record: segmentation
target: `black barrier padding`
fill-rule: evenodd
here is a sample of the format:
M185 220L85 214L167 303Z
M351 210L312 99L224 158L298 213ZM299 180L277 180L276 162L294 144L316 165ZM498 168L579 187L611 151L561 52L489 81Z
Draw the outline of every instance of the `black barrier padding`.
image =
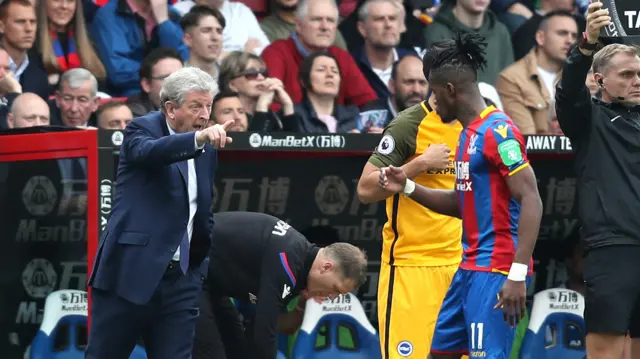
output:
M308 231L313 227L330 227L333 233L337 233L337 240L350 242L366 250L370 259L368 280L360 289L359 296L371 322L377 327L377 314L376 301L381 243L381 229L386 221L385 206L384 202L368 205L361 204L357 197L357 182L368 155L313 156L313 151L308 155L291 156L292 152L275 151L267 156L260 152L243 151L239 153L222 151L219 156L220 161L215 181L213 212L236 211L252 211L268 213L282 218L300 230ZM563 241L577 226L575 177L573 173L571 157L565 156L551 158L549 152L541 151L542 155L534 155L531 161L539 181L539 191L544 204L544 209L539 238L534 255L535 261L535 276L529 289L529 296L540 290L556 286L567 280L562 259ZM113 157L118 155L113 149L101 148L100 178L104 181L110 177L103 174L110 171L114 176L118 160L103 161L109 152Z
M371 260L367 281L360 291L359 297L373 324L377 325L376 294L381 246L380 231L386 220L384 203L362 205L356 195L357 181L371 151L379 141L380 136L354 135L329 136L308 134L263 134L243 133L234 135L233 149L219 153L220 164L216 175L214 212L244 210L270 213L286 220L300 230L319 226L330 227L340 240L351 242L367 251ZM10 349L21 355L37 331L47 292L58 289L86 289L86 237L74 240L68 234L83 220L86 226L86 213L77 207L77 200L65 201L62 213L60 198L66 198L57 160L16 162L0 162L0 239L3 244L0 261L10 274L0 278L0 351L4 358L13 358ZM563 265L557 258L562 249L561 241L577 226L575 202L575 178L573 174L570 143L565 137L542 136L527 136L527 148L538 178L544 211L539 241L534 255L536 260L535 275L529 293L554 286L563 281ZM111 211L122 131L99 131L99 171L98 228L106 226ZM35 175L47 177L58 194L52 209L46 202L52 192L50 186L41 181L27 190L33 197L24 197L25 187ZM74 131L76 128L50 127L46 131ZM74 197L82 196L82 190L74 186ZM35 206L30 213L25 202ZM35 227L31 227L31 218L36 220ZM42 127L28 131L45 131ZM10 347L9 342L18 344ZM86 197L86 176L84 192Z
M87 158L69 158L11 162L0 162L0 241L3 249L0 253L0 261L4 270L0 280L0 351L2 358L12 358L11 352L24 353L39 328L47 294L59 289L73 289L86 290L87 272Z

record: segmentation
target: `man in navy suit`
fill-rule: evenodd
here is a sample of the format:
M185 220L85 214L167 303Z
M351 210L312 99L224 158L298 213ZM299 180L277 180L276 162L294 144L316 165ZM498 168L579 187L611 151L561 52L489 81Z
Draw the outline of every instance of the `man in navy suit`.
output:
M176 71L166 78L160 94L162 110L137 118L127 126L120 152L113 211L105 231L102 236L89 282L92 301L89 341L85 357L93 359L127 359L139 338L143 339L149 359L190 359L195 328L195 321L199 313L198 299L208 268L208 251L211 245L213 219L211 210L213 181L217 163L217 149L232 141L225 132L234 122L204 128L210 117L211 105L217 87L212 77L194 66Z

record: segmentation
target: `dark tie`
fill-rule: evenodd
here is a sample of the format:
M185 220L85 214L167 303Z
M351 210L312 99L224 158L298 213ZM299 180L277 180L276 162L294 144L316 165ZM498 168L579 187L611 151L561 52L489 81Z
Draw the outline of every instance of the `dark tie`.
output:
M181 240L180 247L180 257L179 255L180 268L185 275L189 266L189 246L188 227L185 230ZM187 160L179 163L182 168L184 172L187 188L187 195L188 193L188 187L189 182L188 171L188 165ZM190 210L190 200L188 194L187 198L188 202L188 207ZM188 211L188 220L190 215L189 210ZM187 227L188 223L187 221Z

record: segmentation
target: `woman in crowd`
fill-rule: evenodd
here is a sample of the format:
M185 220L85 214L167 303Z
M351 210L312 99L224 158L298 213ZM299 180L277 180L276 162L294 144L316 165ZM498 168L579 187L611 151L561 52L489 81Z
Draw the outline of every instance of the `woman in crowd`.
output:
M298 131L298 124L299 120L294 111L294 105L290 97L284 89L282 82L276 78L269 78L267 69L262 59L253 53L234 51L227 55L221 63L219 73L219 86L221 90L238 92L249 123L249 131L266 131L275 130ZM281 104L280 114L268 109L273 102Z
M336 103L341 81L340 68L334 56L327 52L316 52L305 57L300 66L299 78L304 92L303 101L295 106L295 111L300 117L300 132L309 132L340 133L349 132L365 132L367 129L358 129L359 109L355 106L344 106Z
M87 28L83 11L82 0L42 0L38 6L37 47L46 70L49 75L49 84L56 88L61 74L70 69L82 67L88 70L100 81L105 79L106 75L105 69L94 49L87 34Z

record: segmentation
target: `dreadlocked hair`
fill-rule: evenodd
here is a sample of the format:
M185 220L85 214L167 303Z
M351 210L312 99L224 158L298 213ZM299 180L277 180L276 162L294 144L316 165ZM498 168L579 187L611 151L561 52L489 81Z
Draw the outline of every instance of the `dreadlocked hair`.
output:
M431 64L430 68L431 72L442 69L452 69L459 73L470 70L476 77L478 72L486 66L487 62L485 56L485 49L487 45L484 37L475 33L457 33L454 40L439 48L430 60Z
M431 68L434 61L438 56L440 51L447 48L455 45L455 41L452 39L445 39L447 40L442 40L435 43L428 48L423 57L423 73L426 79L428 79Z

